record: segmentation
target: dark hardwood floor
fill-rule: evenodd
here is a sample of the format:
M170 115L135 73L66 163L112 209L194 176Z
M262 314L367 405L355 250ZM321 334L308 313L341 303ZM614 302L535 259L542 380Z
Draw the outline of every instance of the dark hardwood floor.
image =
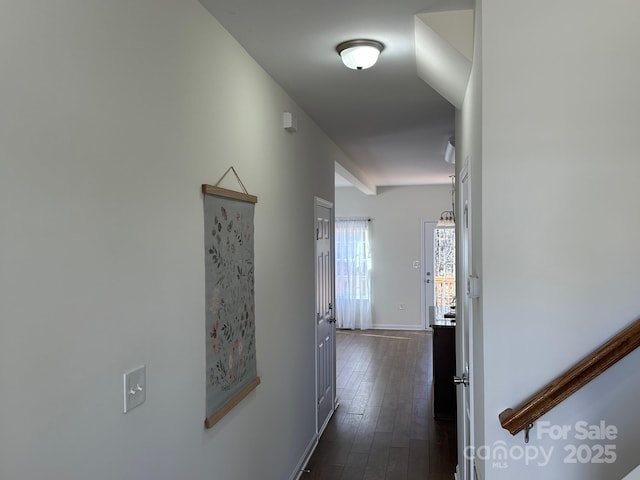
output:
M432 413L432 337L430 332L370 330L366 331L337 331L337 392L340 405L327 426L312 457L305 468L311 471L302 475L301 480L452 480L456 463L456 430L455 421L434 420Z

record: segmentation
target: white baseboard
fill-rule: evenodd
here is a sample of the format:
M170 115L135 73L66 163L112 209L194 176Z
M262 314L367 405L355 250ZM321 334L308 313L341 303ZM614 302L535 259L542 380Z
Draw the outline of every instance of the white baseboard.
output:
M302 474L304 469L314 452L318 444L318 438L317 434L314 434L310 442L304 452L300 460L291 475L289 480L299 480Z
M290 480L299 480L314 452L319 442L320 438L331 418L332 418L340 404L338 399L334 398L334 407L328 416L319 434L314 434L310 442L302 456L290 478Z
M385 330L400 330L421 331L425 331L425 328L421 325L408 325L386 324L375 324L370 328L374 329Z

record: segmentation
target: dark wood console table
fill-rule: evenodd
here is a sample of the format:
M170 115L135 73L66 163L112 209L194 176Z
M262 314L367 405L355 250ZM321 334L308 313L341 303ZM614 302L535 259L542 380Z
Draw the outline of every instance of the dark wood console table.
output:
M446 320L437 320L431 325L433 329L433 386L434 390L433 403L433 414L436 419L455 419L456 415L456 387L453 381L456 369L455 340L455 320L444 319Z

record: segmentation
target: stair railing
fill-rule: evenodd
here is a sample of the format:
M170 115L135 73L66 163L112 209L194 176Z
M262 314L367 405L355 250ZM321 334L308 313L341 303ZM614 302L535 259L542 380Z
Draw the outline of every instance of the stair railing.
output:
M525 441L528 441L528 433L534 422L592 380L640 346L640 319L638 319L590 354L514 408L507 408L499 414L500 425L514 435L525 429Z

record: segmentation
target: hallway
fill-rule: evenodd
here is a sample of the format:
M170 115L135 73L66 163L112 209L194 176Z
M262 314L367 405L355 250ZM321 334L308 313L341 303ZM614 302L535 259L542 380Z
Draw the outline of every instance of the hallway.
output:
M434 421L432 414L432 334L420 331L396 331L370 330L366 331L338 331L336 337L337 359L337 392L340 405L326 428L315 451L306 468L309 472L302 475L302 480L337 480L346 479L371 480L452 480L456 462L456 438L455 421Z

